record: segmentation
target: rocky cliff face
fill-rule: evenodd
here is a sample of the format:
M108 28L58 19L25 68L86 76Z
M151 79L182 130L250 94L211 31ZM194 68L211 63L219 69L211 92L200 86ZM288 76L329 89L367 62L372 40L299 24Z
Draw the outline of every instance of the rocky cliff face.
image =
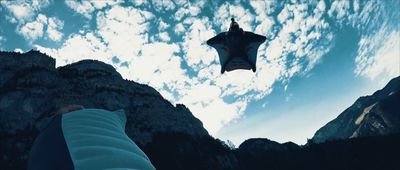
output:
M398 77L393 79L382 89L369 96L361 97L351 106L343 112L336 118L318 130L312 139L315 142L320 143L328 140L352 138L357 137L385 135L400 132L400 77Z
M173 106L167 101L155 90L148 86L123 79L117 71L111 66L98 61L87 60L55 69L55 60L44 54L35 51L31 51L23 54L8 52L0 52L0 141L1 153L0 161L1 165L7 165L5 169L23 169L32 143L38 133L46 124L56 111L60 107L72 104L78 104L90 108L100 108L110 110L124 109L127 116L126 132L139 146L144 147L153 142L154 134L161 134L165 132L182 134L194 139L213 139L203 127L201 121L194 117L184 105Z

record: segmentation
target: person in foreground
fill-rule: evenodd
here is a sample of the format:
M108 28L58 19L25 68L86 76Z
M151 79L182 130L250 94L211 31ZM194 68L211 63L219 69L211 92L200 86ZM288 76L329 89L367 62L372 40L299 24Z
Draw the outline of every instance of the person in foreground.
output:
M87 170L110 169L129 169L152 170L156 169L144 152L127 136L125 132L126 116L123 110L110 111L99 109L85 109L78 105L73 105L62 109L54 117L43 131L39 135L34 142L29 155L28 166L28 170L83 169Z

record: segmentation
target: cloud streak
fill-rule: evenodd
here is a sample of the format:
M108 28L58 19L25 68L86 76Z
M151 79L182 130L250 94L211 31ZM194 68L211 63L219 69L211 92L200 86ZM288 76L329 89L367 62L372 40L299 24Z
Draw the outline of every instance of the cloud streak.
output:
M379 1L370 1L362 2L354 1L353 8L353 13L349 12L345 14L350 18L348 22L362 33L361 38L358 44L358 53L355 59L356 68L355 68L354 73L358 76L362 76L375 81L378 77L381 82L386 82L392 78L400 75L400 27L398 23L400 22L400 13L395 9L400 3L397 1L389 1L386 3Z

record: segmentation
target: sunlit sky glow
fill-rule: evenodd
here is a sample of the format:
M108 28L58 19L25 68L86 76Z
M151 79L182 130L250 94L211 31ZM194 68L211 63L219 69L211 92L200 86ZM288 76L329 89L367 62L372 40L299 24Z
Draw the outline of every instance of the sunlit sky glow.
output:
M186 105L212 135L223 140L230 140L237 145L247 138L262 137L282 142L291 141L302 144L314 134L316 130L334 118L360 96L370 94L382 87L392 78L400 75L400 0L374 0L362 1L356 0L330 1L326 0L301 2L276 0L260 1L160 1L73 1L34 0L30 1L0 1L0 50L23 52L36 49L55 58L58 67L84 59L95 59L113 65L124 78L152 86L173 104L182 103ZM259 47L256 73L242 70L220 74L220 67L216 51L204 43L219 32L228 30L231 16L235 18L242 28L267 37L267 41Z

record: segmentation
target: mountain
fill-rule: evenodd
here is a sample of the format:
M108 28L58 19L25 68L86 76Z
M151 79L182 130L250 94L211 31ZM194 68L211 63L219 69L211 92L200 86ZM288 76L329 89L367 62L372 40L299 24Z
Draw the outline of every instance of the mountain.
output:
M312 139L313 141L318 143L336 139L345 139L359 137L385 135L400 132L400 76L391 80L383 89L376 91L373 95L361 97L351 106L344 111L336 118L328 123L317 131Z
M229 149L218 140L211 137L203 126L201 121L194 117L187 107L181 104L174 106L166 100L152 87L123 79L119 73L110 65L95 60L86 60L62 67L55 68L55 59L36 51L31 51L22 54L11 52L0 52L0 148L1 152L0 159L0 169L25 169L29 151L34 139L60 107L75 104L82 105L86 108L98 108L110 110L124 109L127 115L126 134L145 151L157 167L167 167L172 163L159 161L169 157L174 162L183 161L189 151L197 149L200 154L192 154L194 162L203 164L199 168L209 168L217 165L221 167L228 163L221 163L216 160L224 160L225 156L230 157ZM174 155L170 152L159 152L164 148L184 150ZM212 151L219 149L219 153ZM199 159L205 157L207 159Z
M268 169L400 169L400 164L397 156L400 151L400 133L396 133L399 124L397 111L399 111L399 78L394 79L383 89L370 96L360 98L355 104L345 111L346 115L335 123L329 123L338 128L351 130L344 139L331 138L327 142L318 143L311 139L306 146L299 146L291 142L281 144L264 138L249 139L245 141L237 148L233 148L221 141L210 136L203 126L200 120L194 117L188 108L181 104L173 105L165 99L152 87L123 79L119 73L111 66L95 60L85 60L62 67L56 68L54 59L37 51L31 51L26 53L0 52L0 169L26 169L27 160L32 143L38 134L60 107L76 104L91 108L97 108L111 110L124 109L127 117L126 133L147 155L156 168L162 170L174 169L178 170L215 169L239 170ZM360 124L353 128L355 120ZM361 111L360 115L352 115ZM374 126L378 123L383 126ZM341 133L336 129L335 133Z
M244 151L282 151L294 149L299 149L300 147L296 144L292 142L289 142L281 144L277 142L264 138L251 138L253 139L249 139L245 140L242 144L241 143L238 149Z

